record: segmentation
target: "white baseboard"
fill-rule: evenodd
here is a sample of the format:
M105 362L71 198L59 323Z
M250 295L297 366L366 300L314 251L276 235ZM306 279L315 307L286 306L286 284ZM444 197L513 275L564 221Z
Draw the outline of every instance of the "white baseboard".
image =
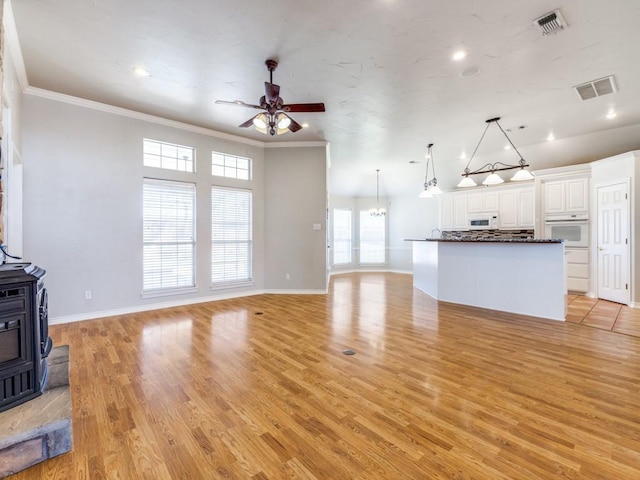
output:
M266 294L288 294L297 295L320 294L327 294L327 290L304 289L306 290L285 290L271 289L269 290L249 291L221 294L195 298L152 303L147 304L121 308L90 312L74 315L55 317L49 317L49 325L55 325L121 315L136 313L153 310L183 306L188 305L228 299L252 296Z

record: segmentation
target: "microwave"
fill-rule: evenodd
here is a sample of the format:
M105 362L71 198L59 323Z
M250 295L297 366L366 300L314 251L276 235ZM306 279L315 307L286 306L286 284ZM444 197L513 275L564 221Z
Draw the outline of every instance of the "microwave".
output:
M468 219L468 227L470 230L493 229L498 229L498 214L491 214L481 215L475 216Z

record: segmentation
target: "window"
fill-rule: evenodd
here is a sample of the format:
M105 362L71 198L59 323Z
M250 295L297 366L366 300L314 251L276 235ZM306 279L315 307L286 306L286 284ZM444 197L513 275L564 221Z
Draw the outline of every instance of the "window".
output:
M246 190L218 187L213 186L211 198L212 222L211 279L212 287L221 287L249 283L252 279L252 191Z
M149 179L144 179L143 192L143 292L181 289L195 286L194 268L195 238L194 232L195 206L195 184Z
M212 175L245 180L251 180L251 159L248 158L238 157L226 154L216 152L212 152Z
M351 264L352 260L352 214L351 210L337 209L333 209L333 265L342 265Z
M195 149L191 147L178 145L147 139L143 139L143 165L149 167L153 167L188 172L194 172L194 167Z
M386 260L385 223L385 216L375 217L370 215L369 211L360 211L360 264L384 264Z

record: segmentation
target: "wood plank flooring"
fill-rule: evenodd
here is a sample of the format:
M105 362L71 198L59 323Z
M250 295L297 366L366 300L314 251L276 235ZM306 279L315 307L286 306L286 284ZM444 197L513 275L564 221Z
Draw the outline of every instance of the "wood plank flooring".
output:
M74 444L73 451L15 475L12 479L332 479L640 479L640 338L567 322L548 321L437 302L411 286L411 275L368 273L333 276L329 295L264 295L55 326L50 329L56 345L70 344ZM345 356L343 349L356 349L356 355Z

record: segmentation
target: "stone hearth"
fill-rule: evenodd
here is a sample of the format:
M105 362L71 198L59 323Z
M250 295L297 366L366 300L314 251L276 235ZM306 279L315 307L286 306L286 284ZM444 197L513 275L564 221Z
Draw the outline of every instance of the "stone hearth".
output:
M0 478L17 472L43 461L70 451L72 447L71 396L69 384L69 345L54 347L47 359L49 366L49 378L47 386L42 395L21 405L0 413Z

